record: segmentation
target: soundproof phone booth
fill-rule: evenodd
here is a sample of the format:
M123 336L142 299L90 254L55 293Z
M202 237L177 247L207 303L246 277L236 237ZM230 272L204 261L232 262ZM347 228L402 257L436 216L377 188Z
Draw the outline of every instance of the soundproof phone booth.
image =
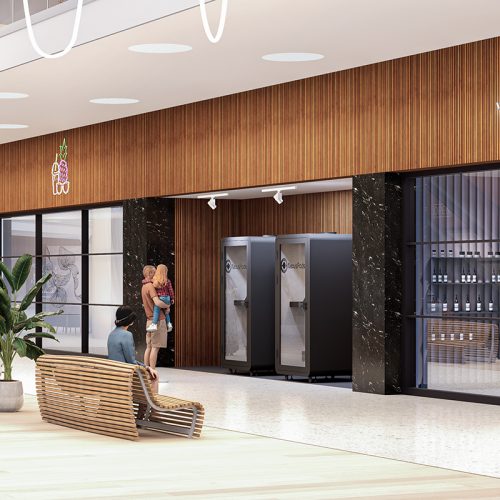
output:
M257 371L274 370L274 348L275 344L274 329L275 318L274 313L274 272L275 236L264 236L262 237L234 237L222 239L221 246L221 325L222 366L232 371L252 374Z
M316 376L344 374L351 374L352 366L352 236L329 233L303 234L280 236L276 237L276 284L275 297L276 319L276 373L288 376L303 376L311 379Z

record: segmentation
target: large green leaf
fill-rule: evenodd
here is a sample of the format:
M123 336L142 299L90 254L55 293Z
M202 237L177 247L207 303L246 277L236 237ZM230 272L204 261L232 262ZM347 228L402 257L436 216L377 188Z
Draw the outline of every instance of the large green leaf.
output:
M0 315L5 319L7 330L10 330L12 323L11 305L10 298L6 291L2 288L0 288Z
M18 258L16 262L12 271L13 283L13 290L16 291L20 290L20 289L26 281L29 275L31 269L32 261L32 255L25 254Z
M0 273L3 273L9 284L12 290L15 290L14 283L14 279L10 271L3 262L4 261L0 261Z
M31 359L35 360L40 356L44 354L45 354L45 352L33 342L29 340L23 340L24 343L25 341L26 347L26 356Z
M35 333L30 333L22 337L25 340L32 338L46 338L54 340L58 342L60 341L55 337L55 336L50 333L44 332L33 332Z
M26 341L20 338L15 338L12 343L13 346L16 351L20 357L25 357L27 354L27 346Z
M6 334L7 332L7 327L5 319L1 315L0 318L0 336Z
M6 285L5 284L1 277L0 278L0 288L5 289L3 290L7 291Z
M49 281L52 276L50 273L44 276L30 289L22 300L20 306L20 310L26 310L31 304L36 297L39 291L46 282Z
M56 333L56 329L49 323L44 321L38 320L33 320L33 318L28 319L28 320L15 324L13 328L14 333L18 333L24 330L31 330L35 328L44 328L48 330L53 333Z

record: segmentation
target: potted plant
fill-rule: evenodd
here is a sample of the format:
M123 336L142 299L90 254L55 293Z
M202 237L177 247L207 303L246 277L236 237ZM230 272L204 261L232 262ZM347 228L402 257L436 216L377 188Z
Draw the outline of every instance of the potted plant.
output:
M52 312L40 312L31 317L27 317L26 311L46 282L51 278L51 274L44 275L26 294L22 299L18 298L17 294L28 278L32 264L32 255L22 255L16 262L11 271L0 260L0 361L3 366L3 378L0 382L0 411L18 411L23 405L23 396L22 381L12 381L12 366L15 356L26 357L35 360L45 352L33 340L37 338L49 338L57 341L54 335L55 331L54 327L45 321L44 317L60 314L64 311Z

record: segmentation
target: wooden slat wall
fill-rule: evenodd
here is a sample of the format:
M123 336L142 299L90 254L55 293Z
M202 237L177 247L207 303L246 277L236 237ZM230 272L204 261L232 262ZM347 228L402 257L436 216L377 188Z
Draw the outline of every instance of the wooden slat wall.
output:
M217 210L212 211L206 204L206 200L176 200L176 297L175 354L176 366L208 366L220 364L219 326L220 292L219 282L220 278L219 247L221 238L229 236L247 236L267 234L284 234L310 232L333 231L341 233L351 233L352 221L352 194L349 190L341 192L286 196L283 205L277 205L272 198L243 201L217 200Z
M32 210L60 206L100 203L131 198L340 177L363 173L406 170L500 160L499 119L495 104L500 98L500 38L488 40L252 91L0 146L0 213ZM54 198L51 192L50 169L58 146L64 136L68 138L71 194Z

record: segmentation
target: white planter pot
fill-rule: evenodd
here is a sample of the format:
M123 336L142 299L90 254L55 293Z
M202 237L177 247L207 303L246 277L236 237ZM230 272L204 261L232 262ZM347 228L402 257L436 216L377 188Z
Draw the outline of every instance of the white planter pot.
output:
M0 381L0 412L14 412L20 410L23 405L23 387L21 381Z

